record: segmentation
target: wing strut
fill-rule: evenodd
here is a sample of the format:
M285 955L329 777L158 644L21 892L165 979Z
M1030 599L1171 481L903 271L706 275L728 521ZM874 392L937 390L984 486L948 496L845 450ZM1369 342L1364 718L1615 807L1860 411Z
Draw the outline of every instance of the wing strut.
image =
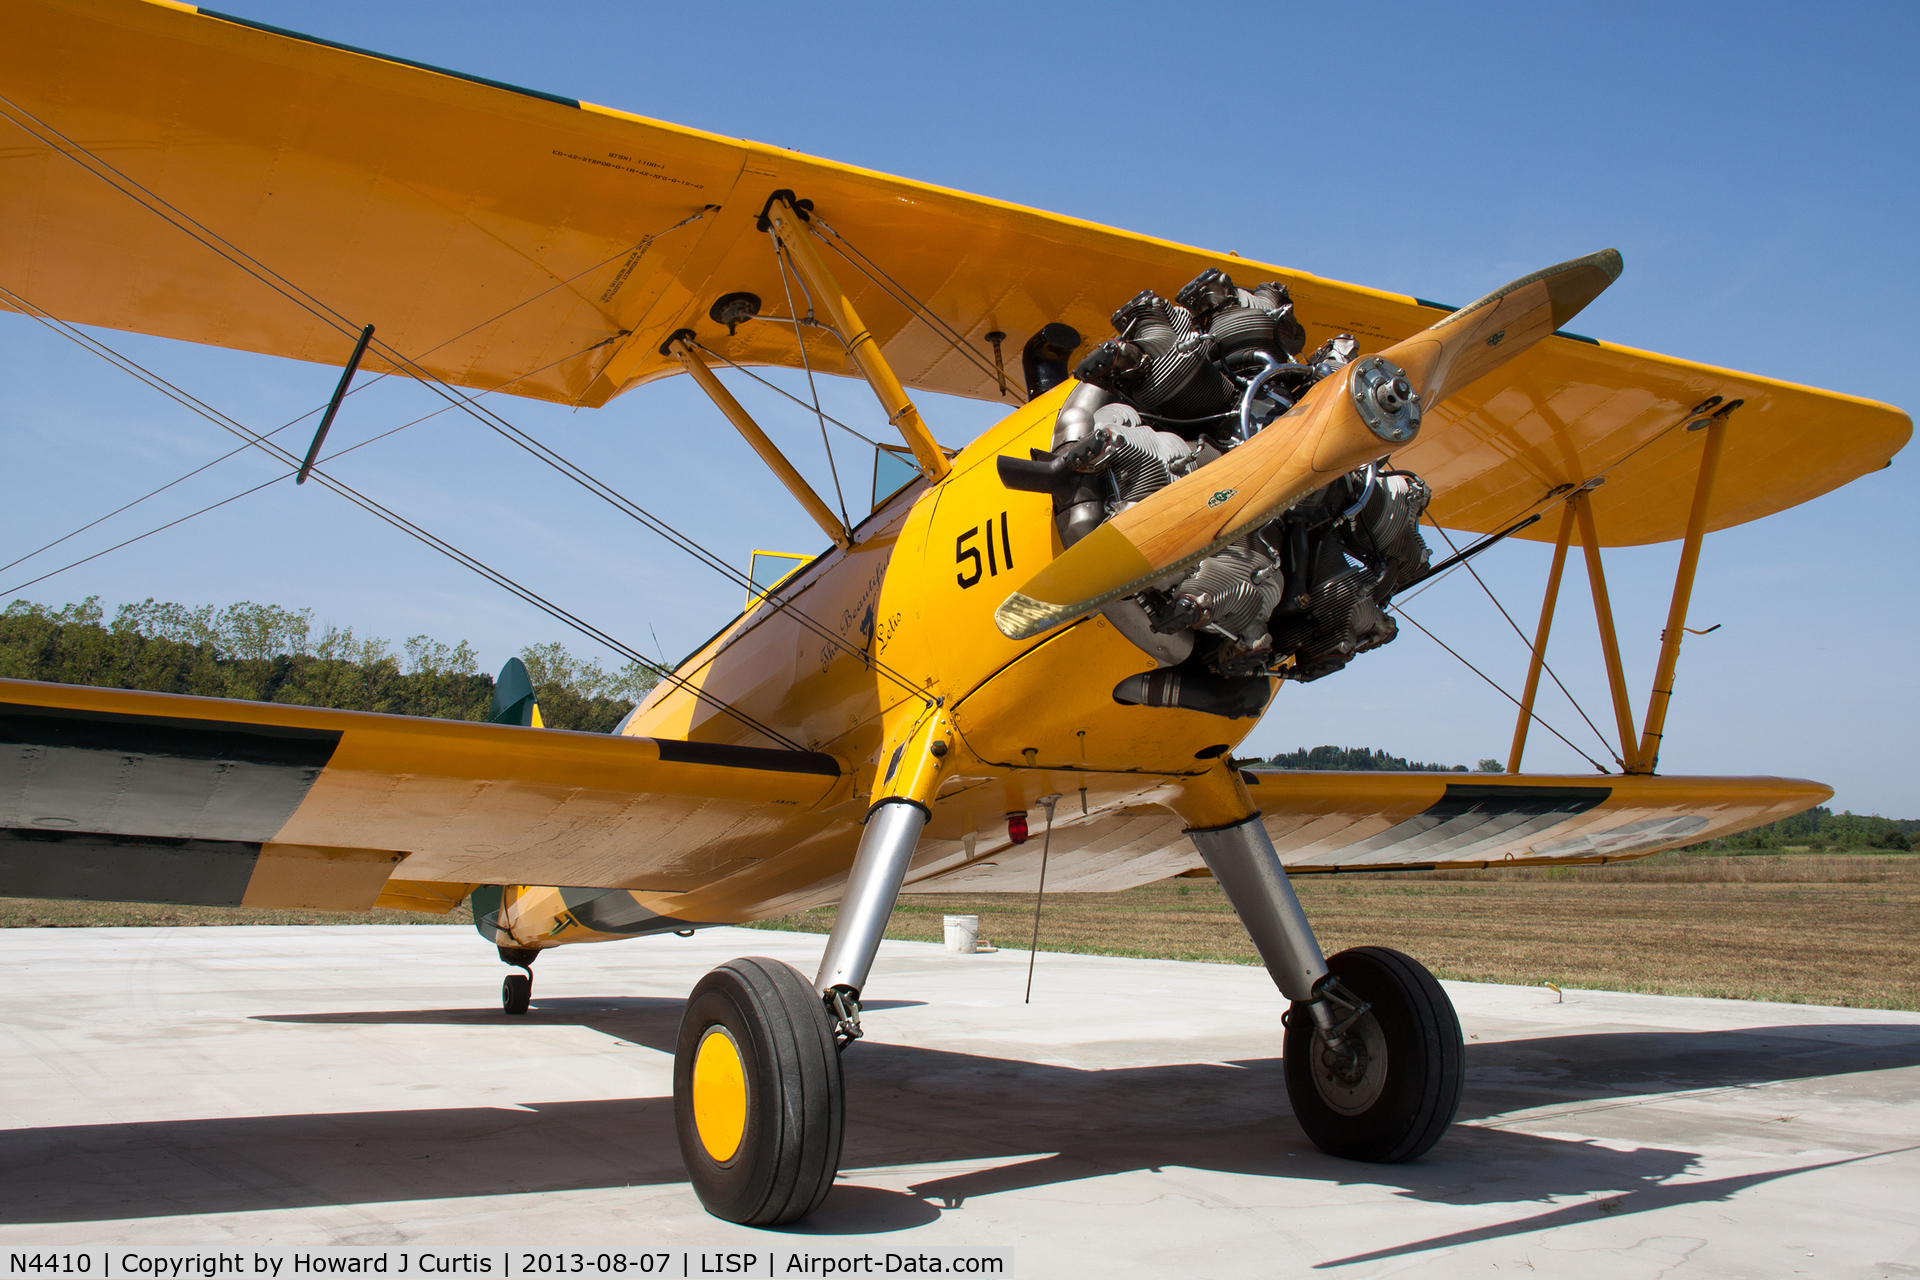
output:
M736 427L762 459L789 490L835 545L845 550L852 544L845 526L759 426L747 411L718 379L693 348L694 332L682 329L672 335L660 349L662 353L676 357L698 384Z
M1736 399L1708 415L1717 397L1689 413L1688 431L1706 430L1688 522L1644 724L1636 739L1593 515L1587 497L1600 479L1591 479L1567 497L1507 767L1508 774L1518 774L1553 618L1573 527L1578 524L1614 708L1621 737L1621 763L1624 774L1652 775L1656 768L1690 601L1722 452L1727 417L1744 402Z
M896 428L913 451L920 469L929 481L938 482L949 470L948 458L930 432L853 305L822 258L789 191L781 191L770 200L763 217L789 251L795 267L827 309L853 357Z
M1583 487L1568 497L1568 505L1573 507L1578 522L1605 665L1620 737L1620 756L1623 772L1630 773L1642 772L1636 750L1636 737L1617 636L1601 555L1601 547L1589 499L1589 490Z
M1569 503L1564 506L1561 525L1551 566L1508 762L1507 773L1518 774L1531 720L1563 573L1575 520L1574 507Z
M1706 433L1693 502L1660 653L1639 750L1640 770L1651 775L1657 762L1691 595L1722 451L1727 416L1741 402L1735 401L1703 420ZM1689 430L1700 429L1702 419L1689 424Z

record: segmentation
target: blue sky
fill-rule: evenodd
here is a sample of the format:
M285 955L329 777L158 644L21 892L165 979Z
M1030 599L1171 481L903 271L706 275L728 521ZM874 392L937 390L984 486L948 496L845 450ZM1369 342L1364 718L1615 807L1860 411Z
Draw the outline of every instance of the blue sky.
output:
M223 0L241 16L448 67L1432 299L1466 300L1529 270L1612 244L1628 271L1573 327L1599 337L1883 400L1911 410L1916 330L1916 13L1910 6L1576 5L761 6L540 5ZM1691 623L1723 627L1686 645L1662 765L1670 773L1777 773L1832 782L1838 807L1920 817L1920 698L1911 660L1919 615L1907 455L1891 467L1797 510L1708 539ZM37 600L275 601L395 641L416 633L472 641L492 667L525 643L576 637L324 492L281 485L16 593ZM739 607L739 591L451 414L363 449L337 467L342 477L638 646L678 658ZM18 316L0 316L0 501L7 512L0 564L227 450L226 436ZM507 415L741 565L754 547L815 550L820 536L698 393L677 379L584 413L508 401ZM1262 752L1333 742L1458 763L1507 754L1512 704L1411 630L1337 677L1285 690L1248 746ZM115 344L246 423L277 426L326 398L334 370L121 335ZM1637 716L1643 712L1678 545L1615 552L1608 565ZM1419 620L1517 692L1526 650L1473 582L1459 574L1415 607ZM267 463L244 455L4 576L1 589L267 479ZM1549 657L1596 723L1612 723L1582 577L1573 570ZM1549 549L1509 544L1483 559L1487 583L1530 633ZM343 445L378 434L434 407L419 390L387 382L354 397L333 438ZM818 435L797 414L743 391L742 398L825 487ZM944 442L961 444L993 420L992 407L933 398L923 407ZM1591 771L1575 753L1536 730L1528 767ZM871 432L881 421L864 387L834 387L831 404ZM1597 756L1576 712L1554 694L1541 715ZM868 459L849 452L841 464L863 488Z

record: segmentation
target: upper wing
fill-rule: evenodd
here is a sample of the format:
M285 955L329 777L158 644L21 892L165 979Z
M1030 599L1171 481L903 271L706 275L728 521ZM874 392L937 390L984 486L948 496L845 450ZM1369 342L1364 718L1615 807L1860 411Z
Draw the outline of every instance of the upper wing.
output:
M1831 787L1795 779L1616 776L1476 775L1422 773L1267 771L1243 774L1283 863L1291 874L1611 862L1631 859L1741 831L1798 813L1831 797ZM1116 891L1203 867L1177 819L1163 809L1144 805L1138 809L1083 818L1063 809L1048 852L1047 886L1061 892ZM908 885L907 892L1035 892L1041 852L1034 844L995 849L988 863L938 868Z
M827 812L852 786L832 756L6 680L0 680L0 895L365 910L397 879L381 906L456 902L476 883L594 885L673 895L705 885L858 819Z
M378 326L372 369L403 357L456 384L589 406L680 368L658 348L681 327L739 363L799 364L793 327L757 320L731 336L707 314L719 296L745 290L785 315L785 290L757 218L773 191L790 188L877 268L870 277L845 255L827 255L891 364L909 387L990 399L1003 397L986 333L1004 332L1012 400L1019 399L1019 347L1046 322L1061 321L1098 340L1114 307L1145 286L1170 294L1206 266L1223 266L1246 284L1273 278L1289 284L1312 343L1345 331L1375 350L1424 328L1445 310L1404 295L1364 288L352 49L159 0L0 0L10 38L0 46L0 81L13 137L0 139L0 285L60 318L329 363L343 363L362 324ZM1745 402L1727 442L1709 525L1721 529L1805 501L1885 464L1912 434L1908 417L1890 406L1583 339L1551 337L1489 381L1454 395L1398 460L1434 482L1441 522L1477 532L1503 527L1557 485L1608 475L1593 503L1604 542L1627 545L1676 538L1684 532L1693 475L1687 412L1712 396ZM807 345L813 368L852 373L838 339L813 329Z

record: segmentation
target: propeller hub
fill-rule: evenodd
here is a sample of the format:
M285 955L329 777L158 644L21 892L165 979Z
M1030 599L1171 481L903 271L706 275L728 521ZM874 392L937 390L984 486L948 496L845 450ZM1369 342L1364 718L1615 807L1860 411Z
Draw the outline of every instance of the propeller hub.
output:
M1356 410L1372 432L1382 440L1395 444L1406 443L1418 433L1421 417L1420 397L1406 373L1396 365L1378 356L1371 356L1357 362L1350 377L1350 390Z

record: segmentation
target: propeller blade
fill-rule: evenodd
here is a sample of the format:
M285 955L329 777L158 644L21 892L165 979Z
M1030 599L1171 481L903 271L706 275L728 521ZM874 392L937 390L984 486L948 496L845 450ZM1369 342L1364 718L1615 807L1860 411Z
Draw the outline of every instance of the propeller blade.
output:
M1226 456L1114 516L1043 568L996 609L995 624L1009 639L1025 639L1062 624L1190 566L1274 518L1340 476L1414 439L1422 417L1450 394L1504 364L1567 322L1618 278L1624 265L1617 251L1609 249L1518 279L1379 354L1359 359L1314 386L1292 410Z

